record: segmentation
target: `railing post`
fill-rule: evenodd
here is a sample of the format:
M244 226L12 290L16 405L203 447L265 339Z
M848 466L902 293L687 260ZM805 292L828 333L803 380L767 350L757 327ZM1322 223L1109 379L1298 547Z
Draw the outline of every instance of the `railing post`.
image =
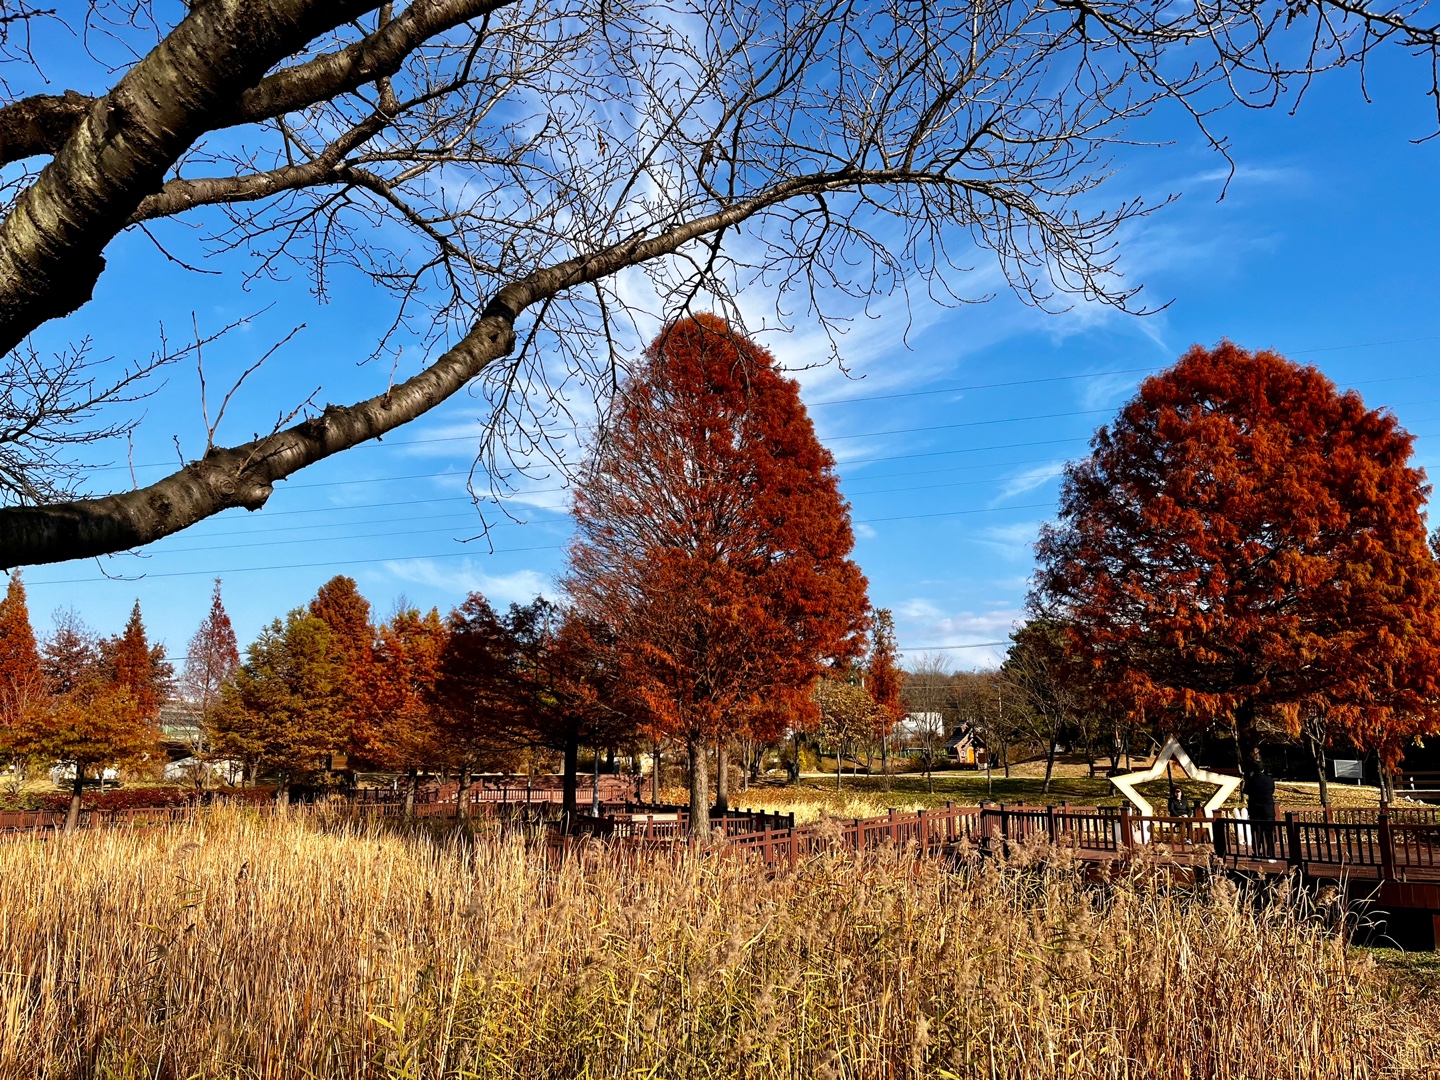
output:
M1286 811L1284 815L1284 824L1285 828L1287 865L1294 869L1303 869L1303 853L1301 849L1299 823L1293 811Z
M893 844L898 842L896 831L896 820L897 809L893 807L888 808L888 833L889 841Z
M1383 880L1392 880L1395 876L1395 857L1393 833L1391 827L1389 808L1387 803L1381 802L1378 818L1378 840L1380 848L1381 876Z
M920 850L922 854L928 852L930 847L927 813L923 808L917 812L919 840Z
M1133 824L1131 817L1131 808L1127 805L1120 806L1121 844L1127 851L1134 846Z
M1058 841L1056 829L1055 808L1053 805L1047 805L1046 810L1046 819L1047 835L1051 845L1057 845Z

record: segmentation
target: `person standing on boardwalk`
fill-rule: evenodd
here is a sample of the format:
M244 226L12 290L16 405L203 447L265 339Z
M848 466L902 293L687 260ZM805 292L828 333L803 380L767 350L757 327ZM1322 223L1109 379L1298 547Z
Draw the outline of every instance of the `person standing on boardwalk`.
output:
M1276 813L1274 778L1266 773L1258 752L1252 754L1251 769L1245 780L1245 786L1248 814L1251 821L1254 837L1252 850L1258 856L1269 859L1276 857L1274 840Z

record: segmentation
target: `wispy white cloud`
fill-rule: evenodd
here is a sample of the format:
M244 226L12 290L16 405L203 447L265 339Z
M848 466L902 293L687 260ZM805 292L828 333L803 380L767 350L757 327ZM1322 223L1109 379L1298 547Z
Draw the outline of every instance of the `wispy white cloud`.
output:
M522 603L553 591L550 579L537 571L524 569L509 574L491 575L482 570L471 559L462 560L459 565L432 559L391 560L383 564L384 569L399 580L440 589L457 596L478 591L497 606L516 602Z
M1228 168L1217 168L1196 173L1181 180L1181 185L1187 187L1205 183L1229 183L1232 188L1253 185L1283 185L1291 187L1307 182L1310 176L1305 170L1287 166L1269 166L1239 165L1232 170Z
M1028 560L1033 557L1033 545L1038 537L1040 522L1035 520L1001 525L989 526L976 535L981 542L994 547L1002 552Z
M1056 477L1062 474L1066 463L1061 459L1033 467L1003 481L1000 493L991 504L993 506L1007 499L1038 489Z
M874 539L878 535L875 529L871 526L862 522L853 524L853 530L856 536L863 539Z
M998 602L991 610L946 612L929 599L913 598L895 606L898 636L903 651L912 659L929 650L943 651L960 668L997 666L1003 659L1006 649L1005 644L990 644L1004 641L1024 616L1022 612L1003 602Z
M1131 375L1103 375L1077 381L1079 389L1079 402L1082 410L1093 410L1116 406L1133 392L1142 375Z

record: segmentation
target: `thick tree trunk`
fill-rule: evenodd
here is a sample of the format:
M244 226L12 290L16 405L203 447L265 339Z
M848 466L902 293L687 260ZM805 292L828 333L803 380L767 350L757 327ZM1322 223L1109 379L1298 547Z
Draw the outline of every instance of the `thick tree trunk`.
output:
M662 750L660 740L656 739L653 744L652 773L651 789L652 805L659 805L660 780L662 764Z
M1002 764L1005 776L1008 780L1011 776L1010 765L1008 758L1008 740L1002 744L1001 750Z
M468 820L471 815L470 790L473 780L471 764L467 763L460 769L459 784L457 791L457 805L456 812L458 818Z
M404 815L406 819L414 818L417 791L419 783L418 769L413 768L408 770L404 801Z
M716 762L715 811L723 815L729 811L728 795L729 791L729 745L727 740L722 739L717 743L716 752Z
M1048 794L1050 789L1057 747L1057 740L1053 734L1049 742L1044 781L1042 788L1042 793Z
M699 841L708 840L710 833L710 823L709 819L710 805L708 785L708 747L703 740L692 737L686 743L689 768L689 798L690 832L692 839Z
M71 797L67 813L65 827L65 832L73 832L78 826L82 800L84 783L84 769L77 763L73 781Z
M566 832L573 826L577 813L578 759L579 744L578 737L570 737L565 744L563 752L564 756L562 787L562 814L564 818L564 825Z

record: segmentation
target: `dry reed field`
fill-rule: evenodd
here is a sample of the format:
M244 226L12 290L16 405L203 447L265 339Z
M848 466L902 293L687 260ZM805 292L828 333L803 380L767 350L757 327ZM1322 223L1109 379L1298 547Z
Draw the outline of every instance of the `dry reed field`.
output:
M1225 882L1185 894L1167 892L1143 872L1102 889L1052 861L1021 859L1010 865L918 863L902 852L819 858L777 876L716 853L626 856L593 846L564 859L517 838L369 831L227 810L169 830L107 831L0 844L0 1076L177 1078L702 1077L1335 1077L1435 1075L1438 1007L1282 904L1249 905Z

